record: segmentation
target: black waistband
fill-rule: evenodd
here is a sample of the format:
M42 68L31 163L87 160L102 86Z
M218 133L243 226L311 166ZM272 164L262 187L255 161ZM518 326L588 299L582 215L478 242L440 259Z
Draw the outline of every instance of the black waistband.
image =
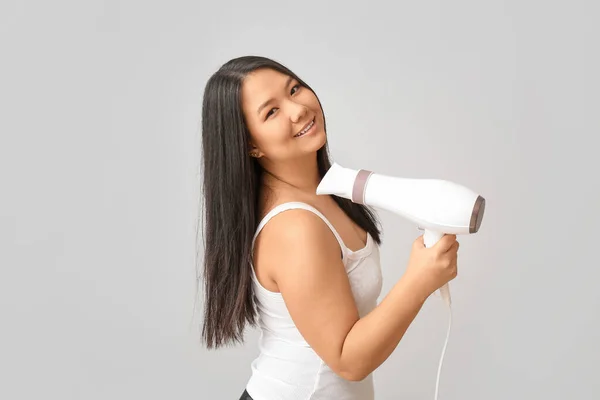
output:
M253 400L253 399L248 393L245 389L244 391L239 399L240 400Z

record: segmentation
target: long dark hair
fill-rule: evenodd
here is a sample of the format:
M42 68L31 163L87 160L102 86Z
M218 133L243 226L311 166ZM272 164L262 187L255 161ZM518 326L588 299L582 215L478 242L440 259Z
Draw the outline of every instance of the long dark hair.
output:
M257 322L251 277L251 243L259 222L259 192L263 170L257 161L249 156L249 135L241 105L241 88L244 78L251 72L261 68L270 68L295 78L303 86L314 92L309 86L290 70L276 61L261 56L245 56L229 60L208 80L204 92L202 111L203 201L204 249L204 277L205 299L202 335L208 349L244 342L244 330L247 324L255 327ZM356 204L346 199L333 196L336 202L351 219L370 234L376 243L381 244L379 225L374 212L366 206ZM317 153L318 168L322 178L331 166L329 158L327 142Z

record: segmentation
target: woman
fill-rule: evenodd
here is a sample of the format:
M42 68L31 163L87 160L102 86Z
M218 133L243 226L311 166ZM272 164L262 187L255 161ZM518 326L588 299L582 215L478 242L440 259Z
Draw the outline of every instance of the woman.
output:
M207 82L203 103L202 124L204 217L206 221L204 243L205 313L203 336L208 348L217 348L232 342L242 343L246 324L260 327L260 354L251 364L252 374L241 397L246 400L305 399L374 400L372 372L390 356L429 296L456 276L458 243L454 235L447 235L432 248L425 248L422 235L414 241L405 273L378 306L382 285L379 255L380 233L374 212L367 207L336 196L316 196L316 188L331 164L328 155L325 119L320 102L313 90L288 68L268 58L249 56L234 59L223 65Z

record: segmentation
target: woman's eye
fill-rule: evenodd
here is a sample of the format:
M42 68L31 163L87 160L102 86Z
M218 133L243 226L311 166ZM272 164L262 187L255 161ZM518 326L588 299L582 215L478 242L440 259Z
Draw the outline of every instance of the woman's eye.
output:
M273 110L277 109L276 108L272 108L267 114L265 119L268 119L269 117L273 112Z
M269 118L274 112L277 108L272 108L267 114L266 113L265 120ZM296 84L296 85L292 87L292 96L295 93L294 90L295 89L299 90L301 87L301 85L300 84Z

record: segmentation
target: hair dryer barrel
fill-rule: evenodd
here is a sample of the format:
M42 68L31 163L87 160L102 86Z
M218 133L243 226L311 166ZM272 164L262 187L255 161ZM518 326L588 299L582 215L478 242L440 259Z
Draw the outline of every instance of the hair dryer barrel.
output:
M405 217L424 229L449 234L470 234L475 233L479 230L485 210L485 199L468 188L448 181L436 179L414 179L388 176L364 170L355 170L342 167L335 162L325 175L317 188L317 194L330 194L345 198L357 203L384 209Z

